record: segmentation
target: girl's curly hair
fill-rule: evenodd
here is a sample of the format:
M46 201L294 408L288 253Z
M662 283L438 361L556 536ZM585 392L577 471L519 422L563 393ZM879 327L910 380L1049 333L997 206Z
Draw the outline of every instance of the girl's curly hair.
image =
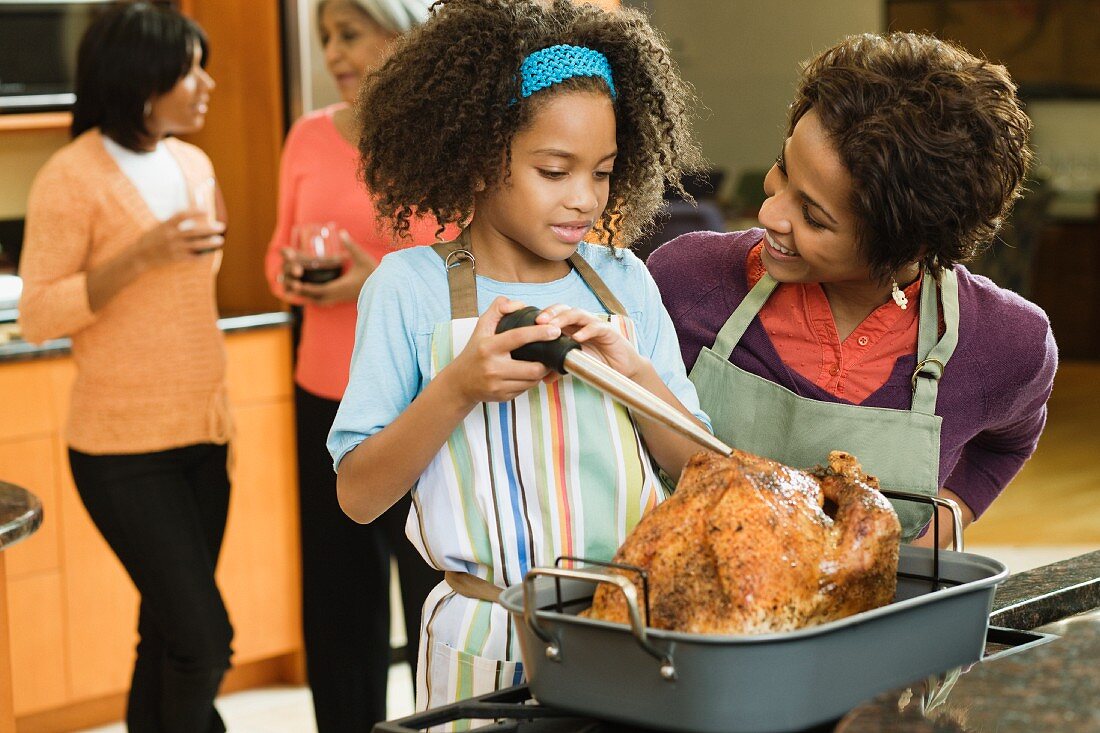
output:
M1021 108L1014 83L1005 68L931 36L908 33L852 36L806 63L789 115L788 136L800 119L812 109L816 113L854 181L850 205L859 222L858 243L875 276L886 282L899 267L918 260L935 273L971 258L991 242L1019 194L1032 157L1027 143L1032 123Z
M594 228L603 243L631 242L647 230L661 206L665 184L686 196L680 177L701 170L704 163L691 133L687 115L694 100L689 85L680 78L666 45L641 12L625 8L612 12L563 0L439 0L427 22L401 39L388 61L363 84L356 105L360 128L361 178L375 197L379 217L390 220L397 234L408 232L410 216L432 214L441 225L465 222L472 216L475 192L480 183L489 188L504 182L511 164L511 140L528 124L547 95L569 89L594 89L610 93L601 79L569 79L520 101L520 64L529 53L558 44L583 46L602 52L610 62L616 88L617 156L611 178L608 206Z

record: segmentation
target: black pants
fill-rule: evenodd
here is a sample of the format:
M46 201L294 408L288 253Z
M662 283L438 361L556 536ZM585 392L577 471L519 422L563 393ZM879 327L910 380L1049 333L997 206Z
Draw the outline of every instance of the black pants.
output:
M226 729L213 704L224 673L229 668L233 630L213 576L226 524L230 485L226 468L227 449L224 445L202 444L151 453L127 455L91 455L69 449L70 466L78 492L91 518L125 568L140 593L139 639L127 710L127 725L130 733L222 733Z
M391 552L397 561L408 643L407 658L415 673L421 611L428 592L442 580L442 574L429 567L404 535L404 526L410 505L407 497L370 525L360 525L346 516L338 505L332 461L325 443L339 403L312 394L298 387L296 393L303 588L303 626L307 671L319 733L366 733L385 716L390 643L389 573Z

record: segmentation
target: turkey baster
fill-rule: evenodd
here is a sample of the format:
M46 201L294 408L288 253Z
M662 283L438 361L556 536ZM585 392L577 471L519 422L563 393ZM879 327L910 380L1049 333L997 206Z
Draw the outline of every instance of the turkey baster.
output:
M614 398L631 410L663 424L704 447L727 457L731 455L732 449L663 400L591 355L581 350L579 342L564 334L555 340L529 343L511 352L514 359L539 362L563 374L567 373ZM527 307L503 317L497 326L497 333L520 327L534 325L541 310L535 307Z

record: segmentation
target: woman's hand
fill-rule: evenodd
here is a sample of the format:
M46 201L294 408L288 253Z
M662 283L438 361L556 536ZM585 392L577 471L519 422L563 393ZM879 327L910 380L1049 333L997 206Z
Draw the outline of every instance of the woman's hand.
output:
M540 363L513 359L510 352L529 343L554 340L560 336L562 330L557 326L541 324L513 329L497 334L496 329L503 316L525 307L523 303L500 296L495 299L485 313L480 317L466 346L450 365L441 372L471 407L480 402L506 402L536 386L551 374L551 369Z
M87 271L87 293L89 308L97 313L119 292L146 272L169 264L194 259L223 247L225 224L220 222L210 222L208 212L194 209L181 212L145 232L133 245L110 260Z
M178 213L144 233L133 246L134 254L149 270L173 263L194 258L221 248L224 244L225 223L219 222L210 222L208 212L197 209L189 209Z
M350 237L346 230L340 230L340 236L350 258L350 267L339 277L326 283L317 284L302 282L301 278L304 270L301 256L295 251L289 248L283 248L284 262L282 280L285 292L296 302L306 301L320 305L328 305L343 302L353 302L357 300L364 283L377 267L378 262Z
M614 369L628 378L634 379L644 367L647 361L638 352L632 343L616 328L606 320L586 311L557 303L546 308L536 317L536 323L556 327L583 345L582 349L590 353L595 353Z

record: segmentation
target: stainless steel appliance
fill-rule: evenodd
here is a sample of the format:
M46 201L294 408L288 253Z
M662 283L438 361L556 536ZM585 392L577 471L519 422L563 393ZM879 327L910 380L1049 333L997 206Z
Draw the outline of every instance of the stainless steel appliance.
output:
M96 17L113 3L108 0L0 0L0 112L7 113L67 109L75 101L74 86L77 50L84 31Z

